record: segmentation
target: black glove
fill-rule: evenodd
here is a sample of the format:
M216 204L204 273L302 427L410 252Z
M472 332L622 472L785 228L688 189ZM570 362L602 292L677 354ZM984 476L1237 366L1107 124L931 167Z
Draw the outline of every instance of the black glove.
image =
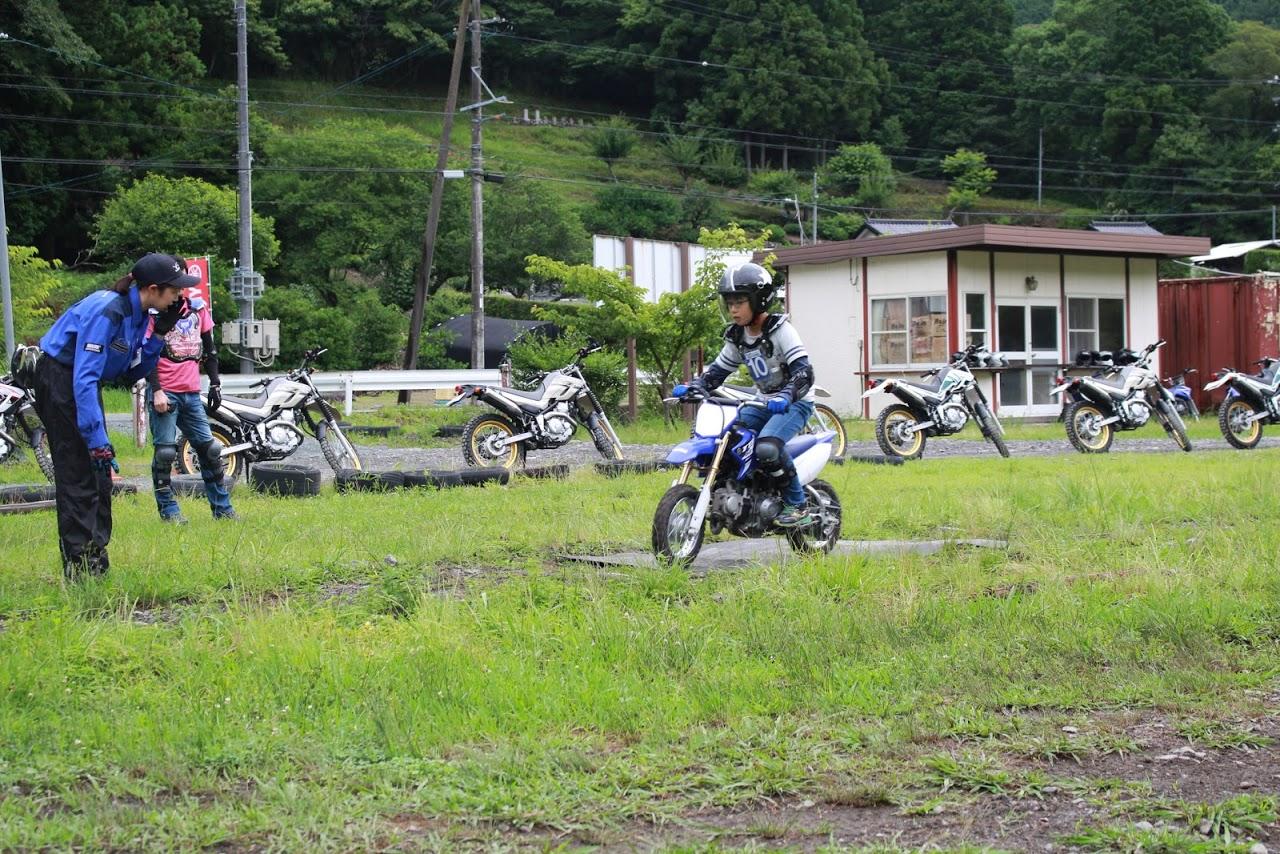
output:
M90 449L90 456L95 469L104 473L112 471L115 454L112 444L108 444Z
M220 384L211 383L208 390L206 405L206 409L210 414L216 411L220 406L222 399L220 388Z
M154 335L164 336L174 328L179 319L187 315L190 310L187 299L184 295L155 316L154 327Z

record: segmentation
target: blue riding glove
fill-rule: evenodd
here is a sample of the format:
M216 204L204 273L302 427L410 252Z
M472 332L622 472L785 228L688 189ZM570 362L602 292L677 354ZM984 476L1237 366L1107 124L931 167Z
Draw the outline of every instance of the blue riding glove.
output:
M672 391L672 397L682 398L689 390L689 385L680 382L679 384L675 385Z
M772 414L778 414L785 413L791 404L789 400L786 396L780 395L769 398L767 402L767 409Z

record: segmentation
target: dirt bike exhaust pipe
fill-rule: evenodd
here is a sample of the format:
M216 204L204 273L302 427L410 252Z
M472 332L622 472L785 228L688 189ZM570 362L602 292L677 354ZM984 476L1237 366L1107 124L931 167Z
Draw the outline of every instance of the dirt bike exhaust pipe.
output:
M224 456L242 451L251 449L254 445L250 442L246 442L228 447L224 447L221 453Z

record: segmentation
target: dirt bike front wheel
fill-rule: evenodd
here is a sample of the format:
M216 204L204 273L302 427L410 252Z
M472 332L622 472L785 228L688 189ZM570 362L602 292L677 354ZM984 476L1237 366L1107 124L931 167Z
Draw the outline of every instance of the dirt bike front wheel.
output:
M705 525L700 526L696 532L690 532L689 528L700 492L689 484L679 484L670 488L662 497L655 512L652 528L652 549L660 562L683 565L692 561L700 551L704 539Z
M336 419L331 416L317 423L316 435L325 459L336 474L343 469L362 470L362 462L357 451L338 425Z
M198 454L187 438L183 436L179 441L177 449L177 466L179 473L189 475L200 474L200 464ZM228 455L223 455L224 481L230 485L243 471L243 457L239 451ZM214 439L224 448L232 446L234 442L224 429L217 425L209 425Z
M1008 458L1010 454L1004 439L1003 432L1000 426L986 404L979 402L975 408L975 415L982 433L993 443L1002 457Z
M1185 425L1181 417L1177 412L1174 406L1162 399L1156 404L1164 427L1182 451L1189 453L1192 449Z
M17 419L32 449L38 465L41 471L50 483L55 483L55 473L49 447L49 443L46 431L35 412L29 408L24 408L17 413Z
M588 429L593 441L594 446L604 459L608 461L619 461L625 458L621 443L606 416L601 413L595 413L589 420Z

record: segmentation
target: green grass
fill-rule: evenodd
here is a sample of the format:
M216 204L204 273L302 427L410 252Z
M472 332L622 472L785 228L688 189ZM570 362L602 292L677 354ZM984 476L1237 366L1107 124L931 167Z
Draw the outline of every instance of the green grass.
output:
M830 557L699 577L672 570L601 571L557 559L565 553L646 546L652 511L670 475L603 478L581 471L565 482L521 482L502 488L272 499L236 491L242 524L217 525L189 498L186 529L160 527L148 495L118 499L110 575L68 588L60 583L52 514L4 517L0 527L0 831L0 848L257 846L348 850L415 841L446 847L468 834L502 836L504 826L600 831L634 819L672 820L693 810L792 794L893 801L909 812L935 797L1035 796L1047 779L1017 768L1023 757L1071 752L1050 740L1062 725L1108 709L1159 709L1186 721L1188 737L1233 740L1230 730L1190 724L1258 711L1248 689L1269 687L1280 668L1280 583L1274 570L1280 539L1273 506L1280 454L1070 456L1003 461L931 460L901 468L847 465L826 472L844 500L846 538L1008 537L1009 551L951 549L927 558ZM1264 815L1267 804L1241 801L1214 812L1183 803L1168 807L1240 832ZM1086 754L1124 751L1126 744L1080 726Z

